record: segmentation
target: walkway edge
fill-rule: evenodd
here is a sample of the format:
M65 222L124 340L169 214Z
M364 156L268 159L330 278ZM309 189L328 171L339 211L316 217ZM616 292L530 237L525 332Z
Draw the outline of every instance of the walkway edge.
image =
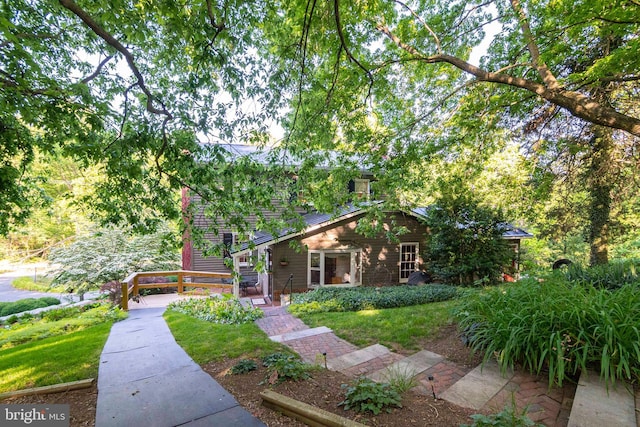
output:
M593 427L606 426L633 427L637 426L635 400L632 387L626 383L619 381L613 386L608 387L596 372L590 371L584 371L580 376L569 420L568 427Z

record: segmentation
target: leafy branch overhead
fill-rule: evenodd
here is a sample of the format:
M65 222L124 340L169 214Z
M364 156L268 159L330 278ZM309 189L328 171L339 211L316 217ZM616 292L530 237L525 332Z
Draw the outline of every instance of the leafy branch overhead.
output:
M0 232L5 234L26 217L39 198L39 182L25 178L36 152L57 153L98 169L102 178L85 201L104 223L129 223L137 230L150 230L165 218L178 219L195 213L181 211L177 190L186 189L209 207L201 214L238 220L239 212L269 209L274 198L283 196L265 185L267 171L285 182L283 171L296 175L315 206L336 206L343 178L366 169L378 179L374 185L392 204L410 201L420 187L429 187L424 165L446 164L466 156L478 165L507 139L520 139L532 145L530 131L547 132L555 120L578 117L553 135L564 142L589 125L605 127L635 150L640 132L638 109L640 6L637 1L571 0L412 1L290 0L285 2L188 0L183 2L156 2L61 0L57 2L16 0L0 8L0 97L0 183ZM231 157L212 143L242 143L282 148L266 160L270 168ZM277 142L270 134L276 124L286 137ZM337 172L317 171L328 164ZM343 155L322 158L330 150Z

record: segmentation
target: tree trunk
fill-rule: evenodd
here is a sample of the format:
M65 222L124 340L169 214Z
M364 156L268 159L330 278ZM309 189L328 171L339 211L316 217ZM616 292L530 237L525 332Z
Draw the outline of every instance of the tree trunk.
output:
M592 151L591 163L588 170L588 181L591 200L589 210L590 230L589 234L590 254L590 266L608 264L609 222L610 218L611 198L612 160L613 142L611 129L598 126L594 126L594 134L591 141Z

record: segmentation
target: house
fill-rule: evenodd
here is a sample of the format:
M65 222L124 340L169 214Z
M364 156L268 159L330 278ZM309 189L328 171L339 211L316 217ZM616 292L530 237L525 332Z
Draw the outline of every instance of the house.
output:
M244 242L236 240L237 236L231 229L221 230L217 236L208 236L213 240L222 241L229 249L226 261L232 261L233 269L243 276L244 285L257 284L253 293L277 300L282 293L301 292L321 286L335 286L342 287L368 285L384 285L394 283L406 283L413 272L424 270L420 251L424 249L427 228L424 222L426 210L422 208L384 212L380 232L372 236L365 236L357 231L358 223L366 214L367 205L378 203L365 200L370 192L369 181L373 178L363 173L363 177L350 183L349 190L360 203L349 203L330 215L310 210L306 212L300 211L303 227L286 229L274 234L257 231ZM229 271L229 267L223 258L209 257L186 241L183 250L183 270ZM521 239L533 236L523 230L510 226L504 235L518 254ZM398 229L404 230L392 238L389 233Z
M247 245L233 253L234 261L250 255L256 258L263 257L266 261L267 273L261 275L261 288L264 295L277 299L281 293L302 292L322 286L333 286L344 287L366 285L384 285L407 282L412 272L424 270L421 252L424 248L427 228L424 222L423 208L401 211L386 212L381 233L367 238L356 231L358 221L366 215L366 208L349 205L333 216L314 212L303 216L306 227L300 231L283 232L276 236L262 234L253 238L251 250ZM534 237L524 230L510 226L503 235L517 255L521 239ZM390 240L386 235L393 227L404 229L403 233Z

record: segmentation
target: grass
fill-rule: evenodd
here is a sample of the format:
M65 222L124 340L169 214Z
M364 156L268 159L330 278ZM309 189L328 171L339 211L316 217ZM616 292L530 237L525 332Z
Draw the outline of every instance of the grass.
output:
M26 388L43 386L79 380L94 377L98 374L99 359L102 349L110 331L112 323L108 322L62 336L51 337L6 349L0 350L0 372L4 373L0 377L0 392L12 391Z
M68 307L56 309L43 313L35 317L25 317L16 322L9 325L4 325L0 330L0 349L4 349L54 336L63 335L88 328L94 325L126 318L126 314L118 309L112 309L107 305L100 305L93 308L85 307Z
M458 301L451 300L441 302L397 308L373 310L365 310L354 312L338 312L302 314L298 315L309 327L325 326L329 327L340 337L360 347L371 345L377 343L399 350L419 350L422 341L431 337L442 327L451 324L453 320L451 312Z
M29 276L27 277L21 277L17 278L12 282L12 286L17 289L41 292L64 293L66 292L66 287L62 286L55 287L51 287L52 279L47 277L37 276L35 283L33 277Z
M202 320L181 313L167 310L164 315L169 327L177 342L198 365L230 358L242 357L247 358L259 358L275 352L292 352L287 347L271 341L259 327L253 323L234 325L213 323Z

